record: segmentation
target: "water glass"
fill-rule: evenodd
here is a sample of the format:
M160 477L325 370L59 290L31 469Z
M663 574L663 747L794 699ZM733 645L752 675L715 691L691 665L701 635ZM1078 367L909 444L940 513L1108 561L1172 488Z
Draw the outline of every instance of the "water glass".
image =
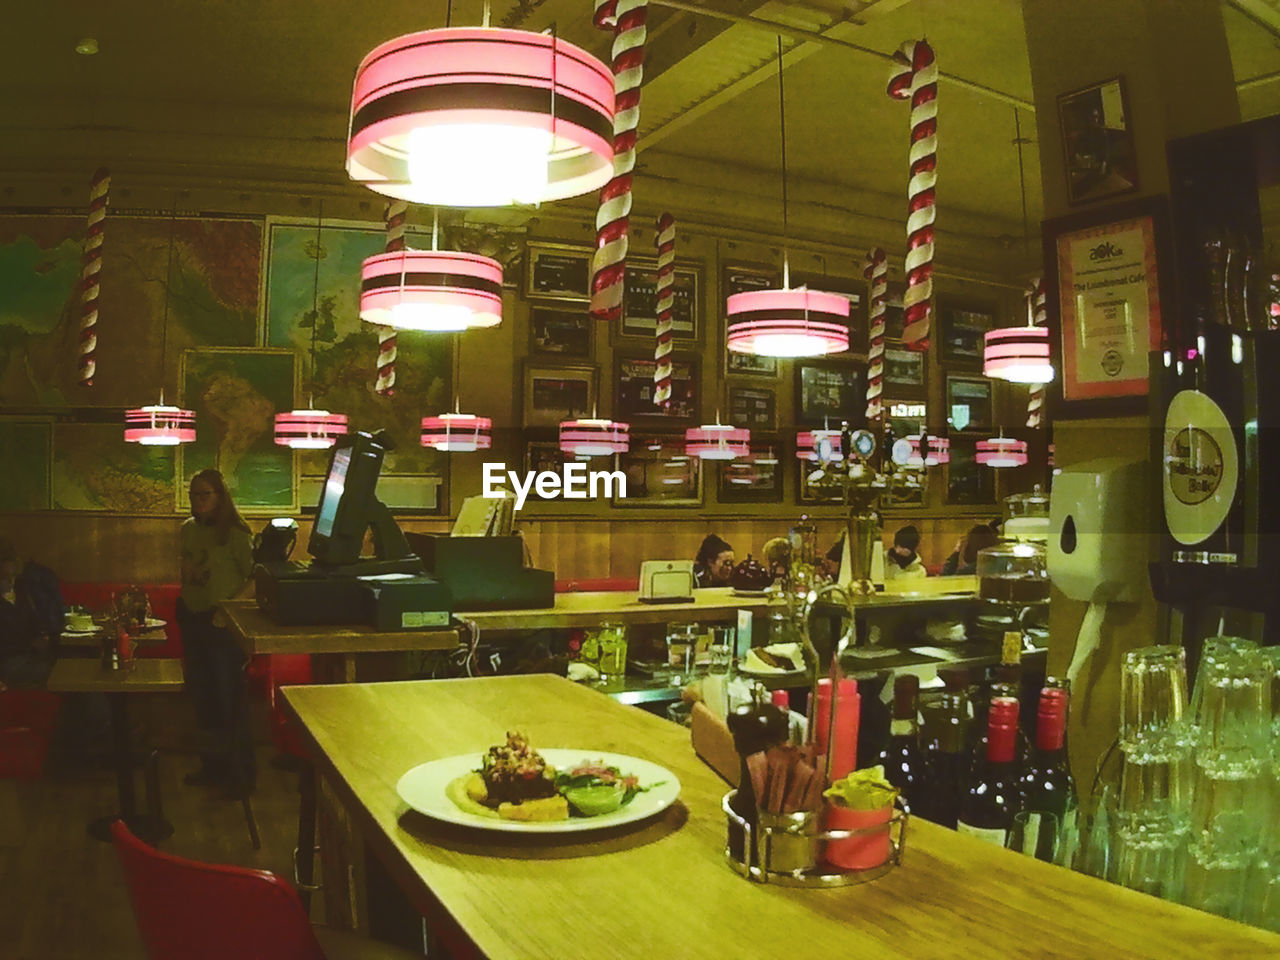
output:
M669 626L666 638L667 662L669 667L678 674L687 676L693 673L699 630L695 625L681 624Z
M628 644L626 625L619 623L607 622L602 624L597 632L597 640L599 653L598 668L602 678L623 676L626 672Z
M1120 746L1128 753L1143 753L1152 748L1161 749L1167 741L1185 742L1187 738L1186 721L1187 691L1185 652L1180 646L1158 645L1132 650L1125 654L1121 677L1121 709Z
M1186 870L1186 832L1152 829L1143 824L1132 828L1118 827L1114 839L1115 883L1165 899L1178 900L1182 892Z
M1204 639L1199 663L1189 702L1188 713L1194 724L1201 713L1201 704L1206 685L1205 675L1210 664L1233 653L1246 653L1258 650L1257 644L1246 638L1230 636L1215 636Z
M1141 742L1134 744L1133 750L1122 750L1116 816L1119 829L1126 830L1146 829L1161 832L1184 832L1190 821L1192 766L1190 746L1170 738L1162 742Z
M1020 811L1014 815L1013 821L1005 839L1005 847L1047 862L1057 862L1059 840L1062 832L1062 824L1057 815L1051 812Z
M1252 856L1239 852L1225 853L1213 847L1193 844L1187 862L1183 902L1190 906L1231 919L1243 920L1247 886L1252 873Z

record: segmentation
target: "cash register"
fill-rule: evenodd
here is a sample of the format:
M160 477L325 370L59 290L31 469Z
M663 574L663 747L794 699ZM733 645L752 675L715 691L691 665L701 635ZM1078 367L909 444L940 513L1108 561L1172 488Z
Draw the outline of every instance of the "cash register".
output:
M332 450L308 545L310 563L281 561L259 564L254 571L257 604L272 620L283 625L332 625L365 624L381 631L408 630L449 625L452 602L446 587L427 573L421 559L413 553L389 509L376 496L376 487L385 454L393 446L382 431L374 433L355 432L339 438ZM372 531L373 557L361 556L367 532Z

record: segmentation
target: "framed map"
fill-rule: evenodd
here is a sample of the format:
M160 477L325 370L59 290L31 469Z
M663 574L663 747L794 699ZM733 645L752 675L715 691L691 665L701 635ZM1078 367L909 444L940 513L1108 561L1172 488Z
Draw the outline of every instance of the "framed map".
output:
M50 477L51 423L47 421L6 419L0 419L0 510L11 511L44 510L50 507Z
M53 425L52 482L52 505L54 509L116 512L134 514L172 514L187 506L185 496L175 500L177 451L171 447L159 447L123 442L121 422L58 422Z
M238 508L247 513L297 512L298 500L294 477L293 450L274 444L274 414L292 409L295 393L296 356L292 350L218 348L186 351L182 358L182 404L196 412L196 442L182 446L178 486L200 470L212 467L221 471Z

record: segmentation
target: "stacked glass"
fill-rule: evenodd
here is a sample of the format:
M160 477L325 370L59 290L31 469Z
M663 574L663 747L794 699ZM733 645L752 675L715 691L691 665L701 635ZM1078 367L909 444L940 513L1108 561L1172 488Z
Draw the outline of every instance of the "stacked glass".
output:
M1176 646L1150 646L1126 653L1121 678L1120 776L1114 837L1113 878L1119 884L1167 899L1178 899L1182 893L1190 822L1191 734L1187 721L1187 688L1184 650Z
M1271 752L1267 785L1270 808L1262 836L1261 854L1256 863L1247 889L1246 908L1246 921L1280 933L1280 647L1270 647L1260 652L1268 662L1271 675L1271 707L1270 736Z

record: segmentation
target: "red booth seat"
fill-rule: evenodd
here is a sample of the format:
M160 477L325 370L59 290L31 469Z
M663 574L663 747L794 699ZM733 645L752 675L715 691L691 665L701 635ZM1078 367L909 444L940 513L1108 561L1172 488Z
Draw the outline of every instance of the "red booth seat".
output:
M141 645L136 652L139 657L178 658L182 656L181 638L176 619L176 603L180 590L180 584L142 584L150 599L153 616L166 621L164 644ZM61 584L62 594L68 605L78 605L95 612L106 608L110 605L113 593L128 588L131 584L123 582L80 582Z

